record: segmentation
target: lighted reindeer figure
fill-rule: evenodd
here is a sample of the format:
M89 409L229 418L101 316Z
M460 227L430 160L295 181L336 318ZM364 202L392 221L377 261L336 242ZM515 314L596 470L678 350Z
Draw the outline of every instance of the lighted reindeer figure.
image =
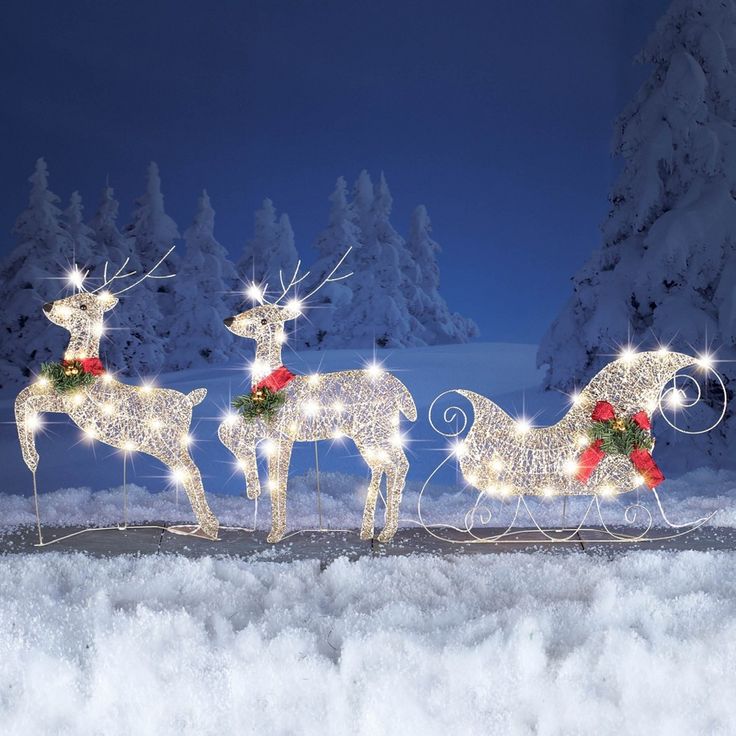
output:
M285 323L301 316L303 304L323 285L352 275L334 276L347 255L347 251L328 276L302 300L292 299L284 305L280 304L292 288L305 279L309 272L299 277L299 263L288 286L281 279L282 293L273 303L265 302L265 288L255 296L262 304L223 321L234 334L256 340L256 354L252 372L253 392L264 381L286 377L284 404L271 419L243 417L233 413L219 426L219 439L235 456L245 475L248 498L255 499L260 493L256 449L259 442L268 458L268 486L271 495L272 527L267 541L276 543L283 537L286 527L286 492L291 453L294 443L344 437L352 439L371 470L371 478L365 503L360 535L362 540L373 537L376 502L382 477L386 475L387 499L384 527L378 538L381 542L390 540L396 532L400 502L409 464L403 449L400 431L400 413L412 421L416 420L416 407L409 391L397 378L378 367L306 376L293 376L283 367L281 358Z
M127 452L139 451L153 456L169 468L173 478L184 486L198 522L198 527L170 527L170 531L215 539L218 532L218 521L208 506L199 470L191 458L188 448L192 409L206 397L206 389L200 388L186 394L173 390L123 384L102 369L98 356L103 327L104 314L116 306L119 294L132 288L147 278L168 278L152 274L169 254L171 249L154 267L124 288L114 293L108 289L115 283L134 275L134 271L124 273L128 261L108 280L105 265L103 285L93 291L85 291L83 284L85 275L75 269L73 282L81 290L72 296L44 305L43 310L48 319L72 333L64 356L65 364L74 361L98 366L99 377L90 384L70 391L59 391L52 381L43 376L20 392L15 402L15 416L24 461L35 477L39 459L33 432L40 426L40 415L44 412L65 413L90 438Z

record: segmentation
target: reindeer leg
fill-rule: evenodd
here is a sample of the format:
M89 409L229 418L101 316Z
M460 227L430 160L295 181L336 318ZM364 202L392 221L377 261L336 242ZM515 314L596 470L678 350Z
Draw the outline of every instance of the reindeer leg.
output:
M253 500L259 497L261 493L261 488L258 469L255 442L255 441L244 443L241 447L238 459L244 474L246 483L246 494L249 499Z
M370 466L371 470L371 478L367 493L361 525L360 540L368 540L372 539L374 532L374 528L375 512L380 484L383 473L383 466L373 458L370 462L366 459Z
M202 534L197 534L197 529L192 530L189 526L168 527L170 532L195 536L202 536L214 540L218 539L219 522L211 510L207 502L200 471L185 449L181 455L172 462L169 458L159 458L173 470L183 471L183 485Z
M392 453L391 461L387 468L387 502L384 528L377 538L381 542L386 542L392 539L398 527L399 511L402 493L409 467L409 463L402 449L395 448Z
M24 462L34 474L38 466L39 457L35 444L34 428L31 423L33 417L44 412L65 412L64 400L55 393L49 393L50 389L46 390L33 385L25 388L19 393L15 401L15 415L18 435Z
M272 518L272 529L266 540L270 543L278 542L283 538L286 528L286 494L289 468L293 442L283 438L277 441L275 453L268 460L269 485L271 492Z

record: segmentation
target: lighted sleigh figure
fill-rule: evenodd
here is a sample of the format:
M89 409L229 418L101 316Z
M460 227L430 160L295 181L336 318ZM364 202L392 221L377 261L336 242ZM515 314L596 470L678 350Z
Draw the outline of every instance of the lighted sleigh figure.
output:
M650 421L658 410L671 427L688 435L711 431L725 416L727 393L721 377L712 369L710 360L662 349L651 352L624 351L620 358L606 365L574 399L568 413L554 425L534 428L527 420L515 420L489 399L472 391L455 389L440 394L430 406L430 422L434 430L446 437L458 437L467 427L468 417L458 405L446 408L442 417L446 423L460 422L454 431L439 430L431 417L436 403L445 395L456 392L472 404L474 419L467 435L429 476L420 493L418 513L422 526L434 536L451 541L476 542L519 541L530 537L542 541L580 541L580 531L594 532L594 537L585 541L641 541L670 538L690 532L705 523L713 514L684 524L669 522L656 489L665 477L651 455L654 445ZM462 526L426 524L421 511L424 492L437 471L455 456L466 485L477 491L476 501L464 517ZM680 429L667 416L665 409L678 404L691 407L701 399L701 389L695 377L678 372L693 367L712 373L723 391L723 408L715 424L698 433ZM538 523L526 499L531 496L543 498L590 496L577 525L548 528ZM606 523L601 512L601 501L645 487L652 495L662 519L657 521L647 507L636 500L624 508L624 524L638 524L639 530L629 533ZM494 517L489 505L494 499L511 505L512 520L501 532L490 527ZM675 379L694 384L697 395L689 399L678 385L667 385ZM440 536L438 525L460 533L461 539ZM528 518L530 526L518 526Z

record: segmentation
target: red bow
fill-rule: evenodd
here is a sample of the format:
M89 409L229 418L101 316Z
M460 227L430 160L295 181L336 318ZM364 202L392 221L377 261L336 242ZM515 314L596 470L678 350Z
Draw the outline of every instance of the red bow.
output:
M277 392L286 386L295 376L289 369L282 365L273 371L254 386L253 391L263 388L267 388L273 392Z
M102 375L105 371L103 364L98 357L92 357L74 361L76 360L65 360L61 362L65 366L73 365L75 363L79 363L83 372L98 376Z
M649 451L643 448L636 448L629 454L629 458L636 469L642 476L646 485L651 489L656 487L665 479L663 474L653 459ZM597 439L582 453L578 460L577 479L583 483L587 482L600 461L605 457L606 453L602 450L603 440ZM591 415L591 420L599 422L611 422L617 419L615 409L608 401L598 401ZM640 411L631 416L631 420L643 430L650 431L651 427L650 421L646 412Z

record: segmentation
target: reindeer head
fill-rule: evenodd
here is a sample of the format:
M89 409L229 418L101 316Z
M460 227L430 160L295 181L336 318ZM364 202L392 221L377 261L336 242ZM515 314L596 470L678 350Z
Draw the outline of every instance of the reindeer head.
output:
M326 277L303 298L293 298L283 304L279 304L293 288L304 281L310 275L309 271L300 276L299 272L301 261L297 262L294 273L288 284L284 283L283 275L279 271L279 278L282 289L280 296L271 303L266 298L268 284L262 287L252 284L247 291L248 296L261 304L239 314L224 319L225 326L236 335L259 341L264 341L271 337L284 338L283 327L285 322L300 317L307 300L326 284L348 278L352 273L334 276L352 248L349 248Z
M302 313L300 303L294 300L285 305L265 304L253 308L234 316L228 317L223 321L227 328L236 335L258 341L267 339L269 336L283 332L283 327L285 322L299 317Z
M132 283L116 292L111 292L109 287L116 282L135 275L135 271L125 272L129 259L108 279L108 263L104 267L102 284L92 291L87 290L84 283L88 273L81 271L76 267L68 274L69 283L79 292L69 297L45 304L42 309L49 320L69 331L71 338L65 354L65 359L81 359L89 357L97 357L100 340L104 332L103 315L118 303L118 295L132 288L147 278L167 278L174 275L156 276L152 274L171 252L172 248L149 271L144 273Z
M81 292L72 296L49 303L43 305L44 315L52 322L66 329L71 333L101 331L104 313L115 307L119 299L108 292L93 293Z

